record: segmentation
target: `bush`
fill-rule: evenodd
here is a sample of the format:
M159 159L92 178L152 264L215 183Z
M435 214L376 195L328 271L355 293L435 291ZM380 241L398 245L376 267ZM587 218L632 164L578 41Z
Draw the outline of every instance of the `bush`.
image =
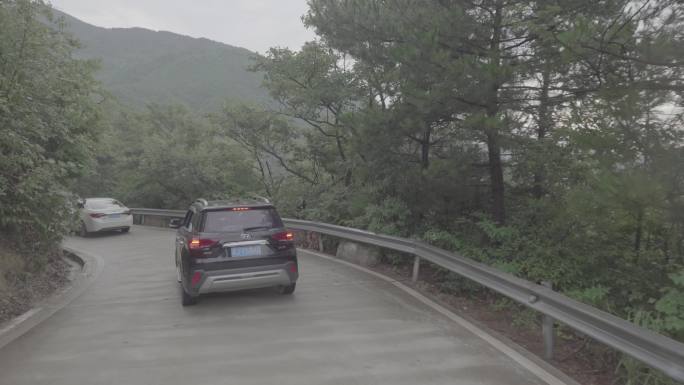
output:
M13 247L30 257L31 264L44 265L44 255L57 246L63 234L69 229L72 210L69 189L71 182L87 168L100 117L96 99L99 87L93 78L94 62L74 59L74 51L78 45L63 29L63 25L52 17L49 6L39 0L18 0L0 2L0 51L4 60L0 60L0 165L0 231Z

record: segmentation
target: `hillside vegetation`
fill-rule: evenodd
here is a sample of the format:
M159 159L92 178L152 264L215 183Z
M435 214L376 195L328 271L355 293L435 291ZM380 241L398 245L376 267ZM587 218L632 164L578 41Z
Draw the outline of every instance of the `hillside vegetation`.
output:
M89 163L96 145L98 130L101 126L101 111L97 101L102 99L102 93L93 75L96 68L95 62L73 59L76 43L60 30L48 27L44 21L52 17L49 11L41 2L27 1L0 1L0 313L0 322L28 309L32 302L51 292L66 281L66 272L59 244L63 235L71 228L73 208L70 191Z
M548 281L567 295L674 338L684 340L684 37L684 4L680 1L528 1L312 0L305 21L321 38L296 50L273 48L253 68L266 73L264 83L280 108L266 112L246 106L228 106L215 118L223 133L249 148L259 169L273 156L291 176L283 179L264 174L263 183L289 215L369 229L377 232L421 239L535 282ZM669 384L667 377L626 358L619 360L619 373L628 384ZM446 272L438 278L445 290L471 297L483 291ZM596 354L591 361L613 362ZM585 352L597 346L587 341Z
M41 0L0 0L0 229L19 253L41 266L40 253L55 247L67 229L69 190L85 195L112 195L131 205L183 208L199 195L209 199L254 192L272 197L284 215L368 229L376 232L420 239L532 281L551 281L557 291L684 342L684 34L684 4L679 0L545 1L312 0L305 21L320 37L298 49L274 48L248 66L249 52L200 39L138 29L108 30L72 22L71 30L88 47L79 50L61 30L50 32L35 19L48 10ZM595 363L617 366L617 374L628 384L672 384L666 376L625 357L594 354L589 340L581 347ZM485 292L444 271L434 277L445 291L470 296ZM261 80L272 102L259 104ZM98 73L88 57L102 57L102 69ZM102 98L104 88L123 102Z
M205 39L198 39L167 32L158 32L140 28L102 28L88 24L68 15L57 12L66 22L66 28L83 46L75 52L78 57L100 60L100 69L96 75L105 88L123 103L140 107L148 103L171 104L183 104L195 110L206 111L219 107L225 100L258 102L267 100L267 94L260 86L261 75L247 71L254 53L246 49L235 47Z

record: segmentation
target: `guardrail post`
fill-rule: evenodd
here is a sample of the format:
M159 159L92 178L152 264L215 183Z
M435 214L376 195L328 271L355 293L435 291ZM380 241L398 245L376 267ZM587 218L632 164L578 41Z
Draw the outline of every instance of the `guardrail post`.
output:
M321 233L318 233L318 249L322 254L324 251L324 247L323 238Z
M412 276L412 280L414 283L417 282L419 276L420 262L421 258L419 256L415 256L414 259Z
M546 360L552 360L554 351L554 341L555 337L554 328L554 319L548 315L544 315L542 323L542 331L544 342L544 356ZM541 284L549 289L553 289L552 283L548 281L542 281Z

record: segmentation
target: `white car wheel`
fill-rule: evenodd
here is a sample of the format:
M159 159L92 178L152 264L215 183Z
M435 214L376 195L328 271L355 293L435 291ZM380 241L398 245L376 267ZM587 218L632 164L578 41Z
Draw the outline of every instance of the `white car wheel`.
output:
M81 225L79 231L79 235L82 237L86 237L90 234L89 233L85 224L86 223L81 222Z

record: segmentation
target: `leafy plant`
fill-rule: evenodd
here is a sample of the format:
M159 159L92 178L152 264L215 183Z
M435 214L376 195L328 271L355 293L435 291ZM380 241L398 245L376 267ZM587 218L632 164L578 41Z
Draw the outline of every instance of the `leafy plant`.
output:
M79 44L64 29L62 22L52 16L49 6L39 0L0 1L0 128L0 231L19 250L30 259L32 265L37 268L43 265L47 254L58 245L63 234L70 230L73 211L73 197L69 192L73 182L89 166L95 138L100 126L101 116L97 101L103 97L93 75L97 65L92 61L76 59L74 53Z

